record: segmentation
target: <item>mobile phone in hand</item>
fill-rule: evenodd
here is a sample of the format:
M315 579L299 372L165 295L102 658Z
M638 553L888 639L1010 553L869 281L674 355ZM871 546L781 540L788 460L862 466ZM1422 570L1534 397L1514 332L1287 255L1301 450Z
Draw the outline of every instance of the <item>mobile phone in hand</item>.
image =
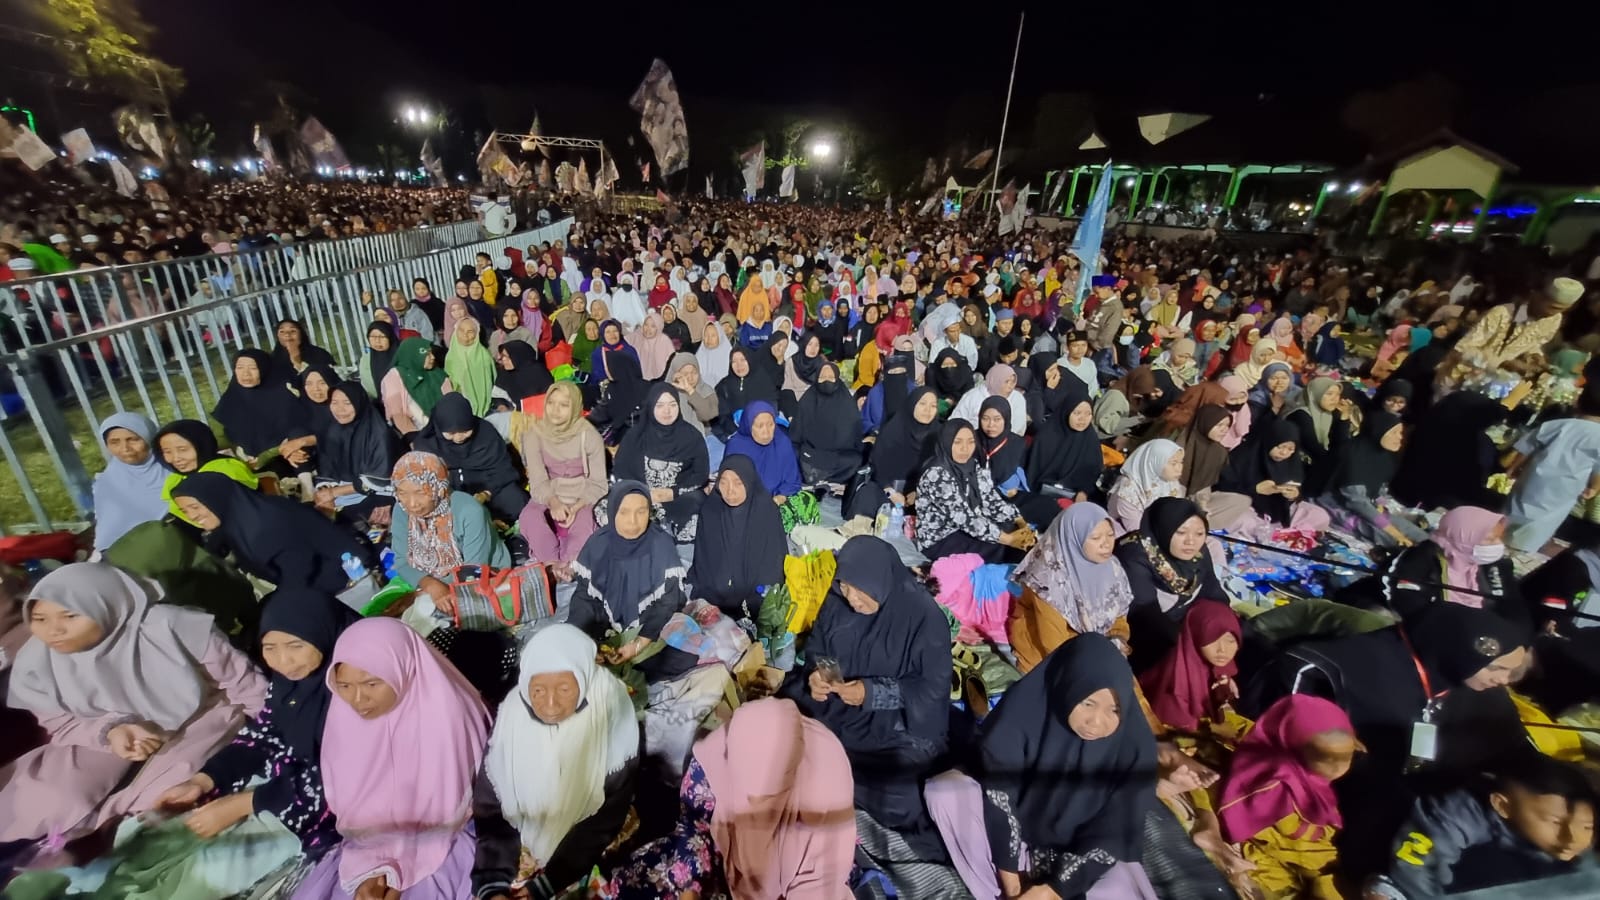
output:
M832 657L818 657L814 668L820 676L830 684L838 684L844 681L840 668L838 660Z

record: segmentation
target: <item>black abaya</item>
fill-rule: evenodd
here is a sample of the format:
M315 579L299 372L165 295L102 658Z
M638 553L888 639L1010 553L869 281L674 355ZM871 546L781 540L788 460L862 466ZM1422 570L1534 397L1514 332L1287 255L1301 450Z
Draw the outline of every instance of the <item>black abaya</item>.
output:
M943 860L945 853L922 800L921 785L946 747L951 666L949 626L935 602L901 562L894 548L877 537L853 536L839 551L836 578L821 608L807 645L807 665L792 672L783 691L808 715L823 723L839 738L851 760L857 804L881 824L900 833L924 860ZM813 699L807 682L819 659L834 659L844 680L863 684L866 698L861 706L847 705L836 693L819 702ZM856 611L841 593L840 584L849 584L876 600L878 608L868 615Z
M436 405L427 426L413 437L413 449L439 456L449 470L452 490L470 494L486 492L490 495L486 503L496 519L514 521L529 501L529 495L522 486L523 478L516 468L508 445L495 428L473 414L470 403L464 395L451 393L443 396ZM470 432L470 436L460 444L448 438L446 433Z

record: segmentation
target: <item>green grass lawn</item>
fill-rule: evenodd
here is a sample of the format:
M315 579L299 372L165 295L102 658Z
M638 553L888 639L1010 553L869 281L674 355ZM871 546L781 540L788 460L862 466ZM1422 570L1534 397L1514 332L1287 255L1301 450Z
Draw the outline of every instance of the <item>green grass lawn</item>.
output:
M21 465L28 483L54 525L72 527L86 522L86 516L75 507L70 493L31 418L24 412L5 423L6 435ZM12 465L0 464L0 525L9 533L40 530L31 506L23 496ZM99 472L105 465L102 448L77 400L73 398L62 402L61 408L85 468L92 474ZM192 397L181 375L169 374L173 389L179 392L183 402L181 409L175 409L158 377L150 374L145 386L154 407L153 420L159 425L184 417L196 417ZM116 382L124 410L150 415L137 388L129 378ZM110 394L102 392L92 400L97 416L102 419L118 411ZM197 387L208 409L216 398L197 371Z

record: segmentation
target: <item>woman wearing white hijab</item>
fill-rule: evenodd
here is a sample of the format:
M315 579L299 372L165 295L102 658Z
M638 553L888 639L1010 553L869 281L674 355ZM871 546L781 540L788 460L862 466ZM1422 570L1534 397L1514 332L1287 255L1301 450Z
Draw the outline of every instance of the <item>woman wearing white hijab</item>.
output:
M761 263L760 275L764 286L770 291L778 286L782 277L781 273L776 270L774 262L768 258Z
M501 703L476 793L475 809L478 849L472 877L473 896L512 895L512 885L521 885L534 900L556 896L585 875L623 827L634 790L640 755L640 726L625 684L596 663L597 644L575 626L554 623L535 634L521 652L518 688Z
M669 285L675 297L681 297L684 293L692 291L692 286L687 277L686 269L681 265L676 265L671 271L669 277Z
M162 491L168 473L156 457L155 448L156 427L147 417L136 413L122 411L101 421L100 432L107 462L106 469L96 476L93 487L95 519L94 550L103 552L137 525L161 519L167 513Z
M567 284L571 293L575 295L582 293L583 276L575 259L570 256L564 256L562 260L563 270L561 276L562 280Z
M618 276L618 286L611 296L609 307L613 318L621 324L626 332L633 332L643 323L648 311L645 300L635 289L633 276L627 272Z
M1145 510L1158 499L1165 497L1182 497L1184 492L1181 480L1183 469L1183 450L1176 442L1166 439L1155 439L1142 444L1129 455L1108 495L1106 508L1119 536L1139 529Z
M720 324L715 319L707 322L702 331L702 341L695 353L703 381L714 386L718 384L728 375L732 345L728 338L724 335Z

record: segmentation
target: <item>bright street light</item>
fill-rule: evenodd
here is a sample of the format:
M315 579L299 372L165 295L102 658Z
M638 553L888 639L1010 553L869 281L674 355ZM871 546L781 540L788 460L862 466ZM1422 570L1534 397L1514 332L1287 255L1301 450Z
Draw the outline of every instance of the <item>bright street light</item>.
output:
M811 145L811 151L812 155L819 159L826 159L832 156L835 147L827 140L818 140Z

